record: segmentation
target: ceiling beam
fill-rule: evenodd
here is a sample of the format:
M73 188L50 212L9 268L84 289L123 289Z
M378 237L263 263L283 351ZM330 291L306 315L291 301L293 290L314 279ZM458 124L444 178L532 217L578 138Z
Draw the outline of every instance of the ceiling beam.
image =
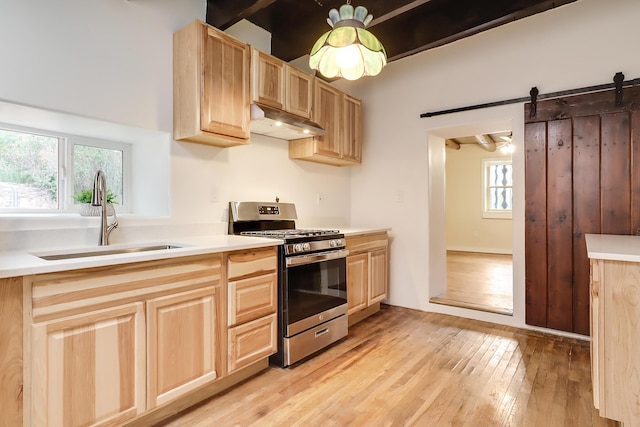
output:
M413 9L410 13L402 14L392 19L377 25L372 31L385 47L388 55L389 61L402 58L428 49L438 47L501 25L572 2L577 0L432 0Z
M494 152L496 149L496 145L495 141L491 138L491 136L485 134L483 135L475 135L474 137L477 141L480 146L486 150L490 152Z
M451 148L455 150L460 150L461 146L460 144L453 139L446 139L445 141L446 147Z
M370 26L372 32L384 45L390 61L449 43L507 23L577 1L571 0L358 0L358 4L367 8L374 18ZM317 38L330 29L326 21L330 9L340 7L346 1L337 0L207 0L207 23L223 30L244 18L270 32L272 37L271 54L286 61L291 61L309 53Z
M206 22L222 30L224 30L241 20L247 18L265 8L277 0L207 0L206 17Z

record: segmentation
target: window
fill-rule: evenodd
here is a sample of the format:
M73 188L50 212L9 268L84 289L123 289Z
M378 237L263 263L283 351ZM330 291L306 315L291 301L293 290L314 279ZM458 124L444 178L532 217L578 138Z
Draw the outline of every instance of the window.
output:
M512 216L512 201L513 197L512 178L513 173L511 160L504 160L484 159L482 163L483 167L483 187L484 195L483 218L503 218L510 219Z
M93 187L93 181L97 170L102 169L105 173L107 180L107 188L119 206L118 212L127 211L126 194L129 179L130 145L121 142L98 140L92 138L46 132L40 132L35 130L4 127L0 129L0 212L71 212L79 210L79 203L75 201L74 195Z

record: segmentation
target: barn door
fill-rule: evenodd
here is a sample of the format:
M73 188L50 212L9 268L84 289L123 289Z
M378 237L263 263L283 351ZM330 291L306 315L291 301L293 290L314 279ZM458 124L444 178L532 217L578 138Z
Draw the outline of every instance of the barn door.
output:
M584 234L640 234L640 88L624 89L622 107L615 107L615 90L538 102L536 118L530 118L530 103L525 106L525 272L526 276L526 324L589 335L589 266Z

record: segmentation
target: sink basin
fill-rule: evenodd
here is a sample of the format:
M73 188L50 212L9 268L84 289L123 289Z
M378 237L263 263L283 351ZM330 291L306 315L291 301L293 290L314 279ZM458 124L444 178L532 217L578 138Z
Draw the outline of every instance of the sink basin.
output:
M173 244L157 244L153 245L118 248L103 247L93 250L73 250L32 254L42 259L51 261L54 260L60 260L80 258L100 256L107 255L124 254L173 249L181 248L184 246Z

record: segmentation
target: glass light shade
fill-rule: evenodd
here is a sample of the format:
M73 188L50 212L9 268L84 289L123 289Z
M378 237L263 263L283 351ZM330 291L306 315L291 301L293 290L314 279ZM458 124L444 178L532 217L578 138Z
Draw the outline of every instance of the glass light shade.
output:
M384 48L377 38L365 29L365 25L371 21L372 16L367 14L366 8L359 6L354 13L352 5L342 5L339 13L335 8L330 11L328 21L334 28L321 36L316 42L312 49L309 61L310 68L317 70L323 75L328 78L342 77L350 80L354 80L367 75L377 75L386 64L387 58Z

